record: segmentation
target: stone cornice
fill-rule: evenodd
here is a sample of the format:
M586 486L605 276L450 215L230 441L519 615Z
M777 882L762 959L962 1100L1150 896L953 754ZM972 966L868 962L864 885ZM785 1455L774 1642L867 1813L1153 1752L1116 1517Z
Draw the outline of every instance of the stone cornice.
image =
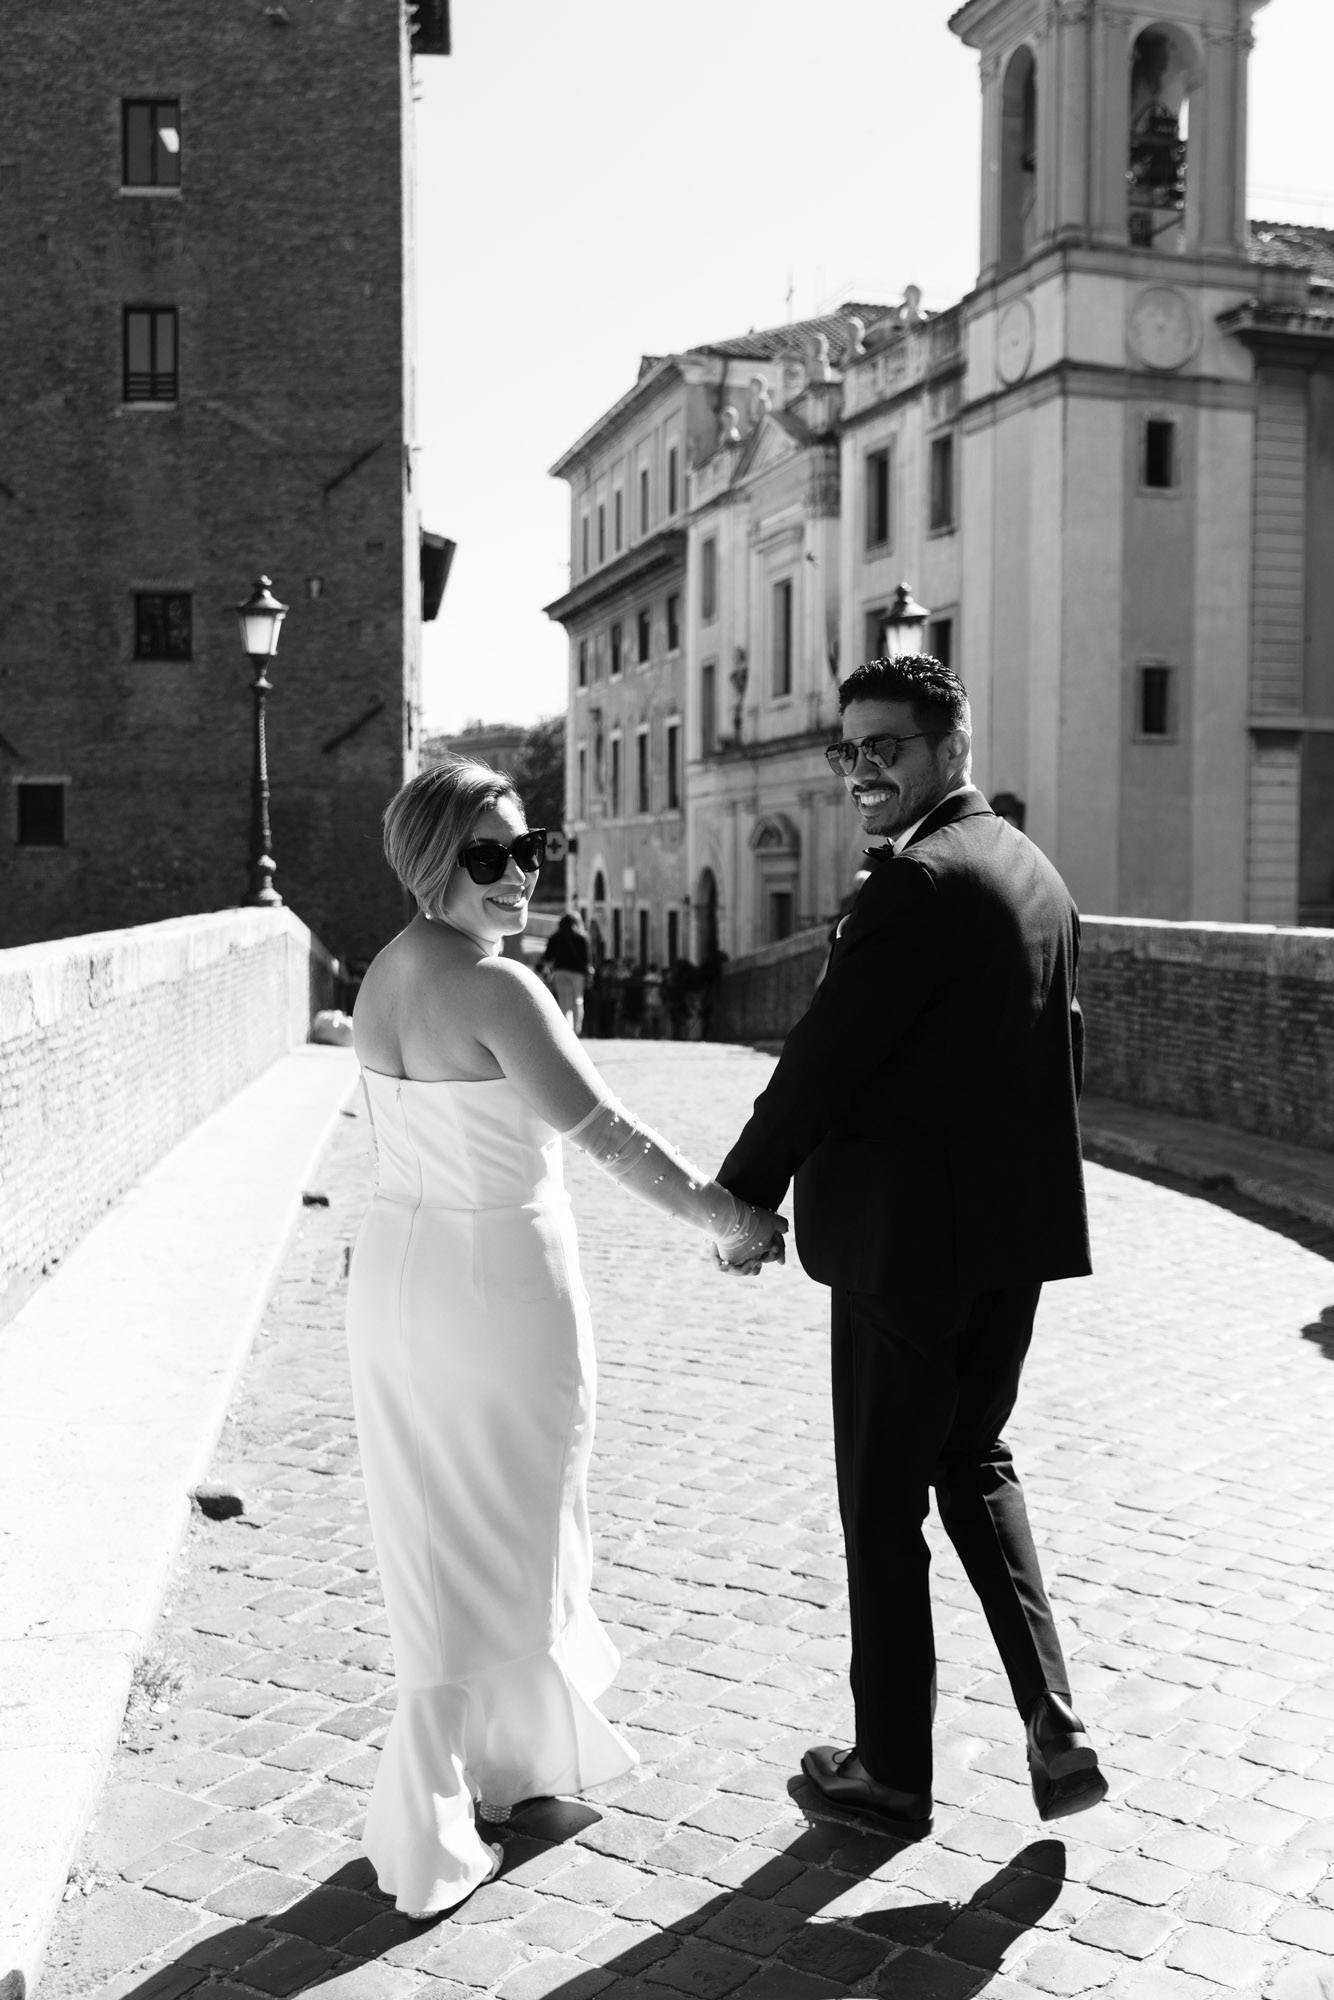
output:
M633 546L621 556L582 580L561 597L544 607L545 614L556 622L567 623L579 614L590 611L623 592L638 586L665 570L685 563L686 535L684 528L661 529Z

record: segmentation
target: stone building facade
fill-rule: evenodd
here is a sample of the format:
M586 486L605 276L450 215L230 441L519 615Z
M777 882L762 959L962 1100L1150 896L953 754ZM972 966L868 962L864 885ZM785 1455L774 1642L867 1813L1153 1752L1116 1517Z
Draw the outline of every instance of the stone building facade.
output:
M833 916L850 889L861 843L822 751L835 729L837 676L884 649L888 614L901 584L926 608L920 643L961 670L973 700L975 776L1056 861L1082 907L1099 914L1238 922L1334 924L1334 232L1245 219L1246 77L1256 0L1166 0L1145 20L1109 0L967 0L949 26L979 53L984 112L978 285L949 311L926 315L913 287L898 307L848 305L821 319L704 346L648 366L637 395L670 378L685 407L684 644L670 699L685 729L685 858L676 880L693 952L745 952Z
M675 357L645 359L638 382L564 454L552 471L571 486L570 590L546 609L568 632L570 662L566 752L567 900L582 912L600 953L667 965L684 951L688 885L685 848L683 753L686 468L708 422L698 387Z
M0 945L138 923L236 904L247 893L252 697L231 609L264 571L290 608L271 675L268 742L278 890L337 954L365 958L399 919L399 896L379 854L378 814L415 759L421 586L413 470L412 57L448 49L446 8L373 0L354 6L184 7L161 0L82 0L73 7L21 9L7 25L3 132L0 138L0 254L7 277L0 406L0 507L5 548L0 610Z

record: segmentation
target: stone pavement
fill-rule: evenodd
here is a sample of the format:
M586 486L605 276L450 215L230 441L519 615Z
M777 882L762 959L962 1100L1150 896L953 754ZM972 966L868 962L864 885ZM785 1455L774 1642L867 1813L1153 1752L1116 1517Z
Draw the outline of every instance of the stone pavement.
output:
M1098 1277L1048 1291L1013 1435L1084 1713L1103 1745L1113 1798L1094 1812L1043 1829L1024 1782L1021 1740L987 1632L947 1545L935 1536L941 1690L936 1835L906 1849L826 1813L794 1774L806 1743L847 1740L845 1597L826 1414L825 1295L792 1266L749 1282L717 1278L696 1239L610 1188L576 1156L570 1169L603 1371L592 1491L598 1605L625 1657L605 1706L640 1747L640 1769L585 1801L538 1802L510 1823L503 1876L446 1919L413 1925L381 1899L356 1841L392 1696L385 1627L361 1499L340 1326L346 1256L372 1175L367 1121L345 1116L320 1182L331 1206L306 1210L219 1453L216 1476L244 1492L244 1515L194 1522L167 1613L52 1942L41 2000L247 2000L317 1991L340 2000L540 2000L889 1995L901 2000L1096 1994L1122 2000L1230 1994L1292 2000L1334 1997L1334 1269L1325 1256L1222 1206L1098 1166L1089 1169ZM771 1064L741 1048L626 1043L591 1045L614 1088L701 1160L716 1164Z

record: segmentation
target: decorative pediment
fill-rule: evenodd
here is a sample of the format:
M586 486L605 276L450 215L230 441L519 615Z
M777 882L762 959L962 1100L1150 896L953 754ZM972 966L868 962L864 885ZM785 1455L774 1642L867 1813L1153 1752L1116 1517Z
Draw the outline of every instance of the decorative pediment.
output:
M805 445L805 439L795 434L794 426L785 420L782 414L764 413L745 442L734 475L737 480L754 476L797 456Z
M797 829L785 814L777 813L767 815L758 822L750 837L750 847L757 852L798 854L800 850L800 837Z

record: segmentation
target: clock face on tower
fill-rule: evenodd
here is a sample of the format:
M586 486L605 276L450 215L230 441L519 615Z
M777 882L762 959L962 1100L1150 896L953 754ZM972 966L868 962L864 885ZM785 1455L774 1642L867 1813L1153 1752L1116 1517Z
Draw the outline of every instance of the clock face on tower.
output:
M1001 381L1006 384L1016 383L1024 377L1031 363L1035 341L1035 328L1032 308L1028 299L1013 300L1005 309L998 324L996 344L996 368Z
M1129 312L1128 335L1133 357L1149 368L1167 371L1180 368L1195 354L1199 342L1200 331L1195 309L1186 294L1174 287L1159 285L1145 288L1135 299Z

